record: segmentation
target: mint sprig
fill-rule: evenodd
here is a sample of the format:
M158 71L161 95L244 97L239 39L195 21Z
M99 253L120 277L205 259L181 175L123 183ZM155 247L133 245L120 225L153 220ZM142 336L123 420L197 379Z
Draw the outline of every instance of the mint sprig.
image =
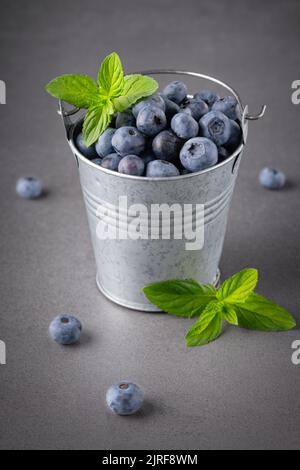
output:
M205 345L214 340L221 334L223 321L236 326L253 330L268 331L276 332L289 330L295 327L296 322L289 312L266 298L254 292L258 278L258 273L256 269L245 269L228 278L217 290L211 285L205 285L192 280L174 280L158 282L146 286L143 290L148 300L162 310L173 315L189 318L199 316L196 322L186 334L186 343L188 347Z
M156 92L158 88L158 83L153 79L147 76L137 74L124 76L122 63L117 53L114 52L105 58L100 67L97 79L97 84L90 76L73 74L59 76L47 84L45 89L51 95L55 97L79 108L87 110L84 120L83 131L84 139L87 146L93 145L109 125L115 112L122 112L134 104L141 99L149 96Z

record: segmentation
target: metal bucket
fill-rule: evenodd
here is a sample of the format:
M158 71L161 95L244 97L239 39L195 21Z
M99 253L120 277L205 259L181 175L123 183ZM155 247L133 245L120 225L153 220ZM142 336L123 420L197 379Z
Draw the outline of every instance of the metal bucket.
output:
M162 280L181 278L192 278L204 283L212 283L216 285L219 281L220 274L218 266L221 255L226 228L228 212L242 154L247 136L248 120L258 119L264 115L265 105L257 116L249 116L247 106L243 107L242 103L237 93L225 83L212 77L192 72L165 70L140 72L149 75L171 74L176 75L186 75L216 83L226 89L237 98L241 111L241 124L243 135L243 141L240 146L229 158L213 167L200 172L167 178L154 178L130 176L110 171L91 162L79 152L75 145L74 141L80 129L82 120L78 119L73 123L69 117L79 112L76 108L68 112L61 101L59 112L62 117L67 135L67 139L78 165L81 185L85 203L97 268L97 284L100 291L108 298L118 304L129 308L144 311L158 311L145 297L141 289L147 284ZM204 244L201 250L186 250L186 240L174 238L175 226L170 239L99 239L97 229L103 208L113 224L116 215L121 225L128 222L128 211L119 207L119 196L127 196L128 205L141 204L148 209L151 214L151 204L197 204L204 208ZM188 223L193 224L193 218L198 216L194 207L190 212Z

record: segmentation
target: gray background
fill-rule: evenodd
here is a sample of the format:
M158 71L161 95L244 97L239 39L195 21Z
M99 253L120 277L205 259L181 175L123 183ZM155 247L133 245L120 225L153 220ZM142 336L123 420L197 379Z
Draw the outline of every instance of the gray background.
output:
M155 67L180 67L217 76L232 84L255 113L264 102L269 106L263 121L250 123L249 139L233 200L221 267L224 278L246 266L258 267L260 275L259 291L286 307L299 319L299 187L299 134L300 108L291 104L291 81L300 78L299 31L300 6L298 1L140 1L20 1L2 0L0 7L0 78L7 82L7 106L0 106L1 296L0 338L7 343L7 366L0 366L0 447L14 449L142 449L299 448L300 429L299 402L300 368L291 363L291 342L300 338L300 330L275 335L227 328L219 340L203 348L185 349L184 335L190 324L189 320L130 311L112 304L98 292L95 283L95 268L76 167L65 140L61 123L56 115L56 102L43 92L44 83L60 73L87 73L96 76L99 60L114 49L119 52L129 71ZM113 382L127 378L139 383L145 390L147 402L142 413L127 419L115 417L106 409L104 398L107 387ZM52 317L61 312L72 312L84 322L85 333L81 345L62 349L48 339L47 329ZM14 193L15 180L22 174L40 176L48 190L47 197L33 202L21 200ZM284 190L272 193L260 187L257 180L259 170L268 164L286 171L289 182Z

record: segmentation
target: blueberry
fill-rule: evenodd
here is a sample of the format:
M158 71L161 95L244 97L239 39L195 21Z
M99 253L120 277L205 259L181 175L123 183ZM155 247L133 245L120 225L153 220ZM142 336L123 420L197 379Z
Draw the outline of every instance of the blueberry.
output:
M116 152L122 156L125 156L130 154L139 155L144 151L146 143L145 138L139 131L139 130L132 126L124 126L117 129L112 139L112 144Z
M100 136L95 146L97 154L101 157L104 157L114 152L114 150L112 146L112 138L117 129L107 128Z
M76 138L76 145L78 149L85 157L89 159L96 158L98 157L98 155L95 149L95 147L96 146L92 145L88 147L85 145L83 136L82 132L81 134L80 132Z
M228 150L232 153L238 148L241 143L242 137L242 131L239 125L236 121L230 120L230 124L231 128L230 132L230 136L228 140L225 145Z
M202 91L197 93L194 95L194 99L199 100L203 100L210 108L214 103L214 102L220 99L220 97L215 93L209 90L202 90Z
M167 123L170 123L173 116L179 112L180 112L180 108L175 102L170 100L162 94L160 96L164 99L165 105L165 114L167 119Z
M138 130L144 134L148 136L153 136L157 134L167 126L167 120L165 114L161 109L156 106L147 106L142 108L137 117L137 121L136 122Z
M103 158L101 164L102 167L113 171L118 171L118 166L122 158L119 154L115 153L113 153Z
M191 112L192 117L197 121L205 114L209 111L209 108L205 101L198 99L199 100L193 99L186 105L185 109L189 109Z
M165 111L166 107L165 102L161 95L157 94L154 94L148 98L139 102L133 106L132 111L136 119L141 110L145 107L151 106L155 106L159 108L163 111Z
M124 157L123 157L119 163L118 168L118 172L124 174L138 176L142 176L144 172L145 166L143 159L138 156L134 155L129 155Z
M185 84L183 82L179 81L173 81L166 86L163 91L163 95L165 96L172 101L179 105L180 104L185 100L187 93L187 88Z
M220 146L222 147L218 147L218 163L219 163L225 160L230 156L230 152L227 149L227 148Z
M155 155L158 159L165 160L169 161L174 160L178 157L178 155L183 143L182 140L177 137L172 131L168 130L164 130L157 135L153 140L152 144L152 148Z
M100 158L92 159L91 162L97 165L100 165L101 166L103 159L99 157Z
M156 156L155 155L151 149L147 150L141 155L141 157L142 159L145 165L145 166L151 161L156 160Z
M171 123L171 127L173 131L179 138L187 140L198 135L199 128L198 124L192 116L183 112L184 113L179 113L175 115L172 119Z
M58 343L63 345L67 345L75 343L80 339L82 328L81 322L73 316L66 314L56 316L49 326L49 332L52 339Z
M211 111L205 115L199 120L200 134L201 136L206 137L212 140L217 146L221 146L225 144L229 140L230 136L231 128L230 121L226 115L219 111Z
M41 196L43 191L42 184L39 180L33 177L22 177L20 178L19 178L16 184L16 191L19 196L26 199L33 199L37 198Z
M117 113L116 122L116 128L122 127L125 126L135 126L136 124L135 118L133 114L131 109L127 109L126 111Z
M184 107L186 108L180 108L179 113L184 113L190 115L188 116L192 116L192 112L190 108L188 107Z
M146 169L146 176L149 177L169 177L176 176L180 175L179 171L176 166L169 162L165 160L156 160L149 162Z
M229 119L236 120L238 117L238 103L236 98L232 96L226 96L216 101L215 102L212 107L212 110L216 111L220 111L226 115Z
M190 140L186 142L181 150L180 155L180 160L183 167L192 172L203 170L216 164L218 160L218 150L216 145L210 140L206 138L200 137L190 139Z
M143 403L144 399L144 395L142 391L136 384L125 381L113 385L107 390L106 397L106 402L109 408L115 413L119 415L130 415L136 413L141 407Z
M275 190L280 189L284 186L286 179L285 174L282 172L278 170L269 168L265 168L260 172L259 176L259 180L262 186L263 186L268 189L273 189Z

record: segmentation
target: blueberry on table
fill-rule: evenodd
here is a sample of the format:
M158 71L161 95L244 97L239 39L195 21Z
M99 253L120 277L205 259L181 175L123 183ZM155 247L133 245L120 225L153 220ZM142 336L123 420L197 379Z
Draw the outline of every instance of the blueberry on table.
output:
M180 154L180 160L183 167L192 172L200 171L210 167L216 164L218 160L218 150L216 145L209 139L202 137L196 137L186 142L182 148Z
M146 168L146 176L149 177L166 177L179 176L180 172L179 171L175 165L165 160L155 160L150 162L149 162Z
M274 169L269 168L266 168L262 169L259 175L259 180L262 186L263 186L268 189L272 189L277 190L282 188L285 184L286 179L285 174L281 171Z
M100 165L104 168L114 171L118 171L118 166L120 162L123 157L116 153L111 153L113 154L108 155L102 159L102 160Z
M175 115L172 119L171 123L171 127L174 133L180 138L186 140L197 136L199 129L199 125L193 117L186 113L182 112Z
M145 149L146 144L146 140L142 133L136 128L132 126L125 126L117 129L112 138L112 145L116 152L122 156L133 154L139 156Z
M211 91L212 90L202 90L194 95L194 99L197 100L203 100L210 108L214 103L214 102L220 99L220 98L216 93Z
M166 107L165 101L164 100L160 94L154 94L148 98L138 102L138 103L133 106L132 111L135 118L137 118L138 115L141 110L145 107L151 106L155 106L159 108L163 111L165 111Z
M64 345L68 345L73 344L79 341L82 331L82 326L80 321L75 317L67 314L57 315L50 324L49 329L49 333L52 339L58 343Z
M179 152L183 144L182 140L175 135L171 130L164 130L158 134L153 140L152 144L152 148L155 155L158 159L170 161L178 158Z
M199 122L200 135L207 138L211 139L217 146L221 146L227 143L230 137L231 131L231 127L229 118L226 115L219 111L210 111L201 118Z
M130 415L136 413L141 407L143 403L144 399L144 395L142 390L136 384L125 381L113 385L107 390L106 397L106 402L109 408L116 414L125 416L126 415Z
M238 108L239 106L236 98L232 96L225 96L225 97L218 99L220 100L215 101L211 109L215 111L220 111L226 115L229 119L236 120L239 116L239 110Z
M155 106L147 106L142 108L137 117L136 124L138 130L147 136L155 136L161 131L166 128L167 122L166 116L163 110Z
M206 102L202 100L198 99L199 100L193 99L186 105L185 109L190 110L192 117L197 121L205 114L209 111L209 108Z
M94 145L92 145L88 147L85 145L83 136L82 132L81 134L80 132L76 138L76 145L78 149L85 157L89 159L95 158L99 157L97 153Z
M135 128L136 123L135 118L133 114L131 109L127 109L126 111L117 113L116 122L116 128L119 128L125 126L134 126Z
M26 199L33 199L37 198L41 196L43 191L42 184L39 180L33 177L22 177L20 178L19 178L16 184L16 191L19 196Z
M100 136L95 146L95 148L97 153L100 157L104 157L114 152L114 150L112 146L112 138L117 129L107 128Z
M166 86L163 91L163 95L167 98L179 105L186 99L187 93L187 87L183 82L179 81L173 81Z
M145 164L143 160L143 159L138 156L134 155L127 155L120 160L118 167L118 172L124 174L136 176L142 176L144 172L145 168Z

